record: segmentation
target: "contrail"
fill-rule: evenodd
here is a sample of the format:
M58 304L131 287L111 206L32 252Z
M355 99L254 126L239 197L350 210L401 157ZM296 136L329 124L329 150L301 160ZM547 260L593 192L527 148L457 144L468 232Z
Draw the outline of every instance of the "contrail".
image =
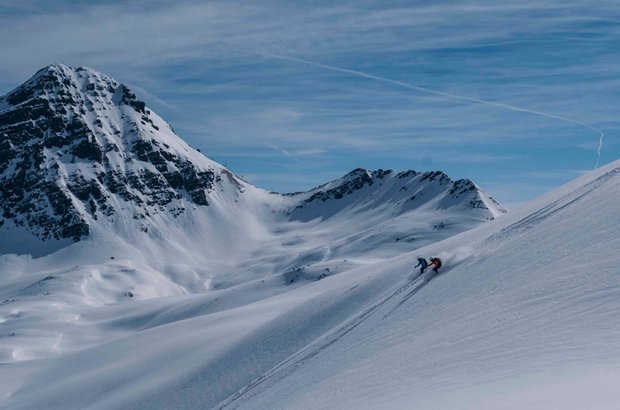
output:
M297 157L287 150L285 149L279 148L278 146L271 144L262 144L273 150L280 153L284 156L288 158L290 158L298 162L301 162Z
M600 130L600 135L599 142L597 152L598 157L594 169L597 169L599 165L599 163L601 156L601 152L603 144L604 135Z
M599 143L597 151L597 159L594 169L598 168L604 137L603 131L589 124L569 118L557 115L497 102L440 91L399 81L354 70L315 62L294 57L261 51L255 51L258 53L270 57L339 72L392 84L409 89L446 97L450 99L472 102L484 105L501 108L518 112L528 113L567 122L584 127L596 132L599 137Z

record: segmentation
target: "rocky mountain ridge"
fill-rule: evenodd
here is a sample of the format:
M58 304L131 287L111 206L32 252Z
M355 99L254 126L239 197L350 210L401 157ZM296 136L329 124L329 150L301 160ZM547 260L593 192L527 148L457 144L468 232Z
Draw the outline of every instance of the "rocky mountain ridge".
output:
M441 171L420 172L412 170L397 172L390 170L369 170L358 168L342 177L304 193L290 194L299 199L299 203L291 210L293 219L307 220L340 212L343 208L352 206L365 207L381 207L390 203L393 213L401 214L431 203L438 209L458 207L465 211L472 210L479 210L481 216L490 220L507 212L505 208L469 179L453 180Z

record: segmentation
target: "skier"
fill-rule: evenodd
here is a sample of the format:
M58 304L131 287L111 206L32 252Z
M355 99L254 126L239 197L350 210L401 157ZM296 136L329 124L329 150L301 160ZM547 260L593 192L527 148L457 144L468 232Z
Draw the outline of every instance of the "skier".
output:
M419 257L418 259L418 263L414 268L414 269L420 266L420 274L423 274L428 265L428 263L425 258Z
M431 258L430 257L430 261L433 266L433 270L436 274L438 273L438 269L442 266L441 260L439 258L435 257Z

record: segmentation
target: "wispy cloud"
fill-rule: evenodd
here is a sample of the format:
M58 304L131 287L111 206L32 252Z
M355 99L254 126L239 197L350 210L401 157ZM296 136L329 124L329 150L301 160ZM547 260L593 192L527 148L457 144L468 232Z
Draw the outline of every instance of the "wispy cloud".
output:
M270 0L264 2L134 1L56 1L52 2L0 0L0 80L0 92L9 91L43 65L59 61L96 68L130 85L187 140L207 153L218 153L216 159L234 164L239 172L260 175L260 167L308 166L316 175L316 186L325 166L334 175L350 165L405 169L427 157L425 164L452 171L455 176L509 178L511 172L524 167L533 174L549 166L555 173L593 165L599 147L604 161L620 156L620 147L614 143L620 97L614 91L620 84L617 68L620 61L620 12L613 1L550 0L543 2L508 2L496 0L419 2L339 1L289 2ZM467 101L458 101L397 86L399 82L572 119L575 124ZM392 80L392 84L275 58L269 54L281 54ZM611 138L600 148L598 136L576 123L585 123L610 131ZM271 177L272 189L284 183ZM309 173L289 173L294 179Z

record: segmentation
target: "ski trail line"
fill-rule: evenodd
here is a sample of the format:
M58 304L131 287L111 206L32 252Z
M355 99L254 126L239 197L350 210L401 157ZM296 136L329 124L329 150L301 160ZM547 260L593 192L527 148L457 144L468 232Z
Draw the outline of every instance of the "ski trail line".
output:
M584 122L558 115L498 102L441 91L407 83L400 81L355 70L324 64L289 56L262 51L254 51L257 53L269 57L311 66L328 70L335 71L395 85L409 89L419 91L430 94L442 96L448 99L466 101L488 106L500 108L512 111L533 114L574 124L588 129L597 133L599 138L597 153L598 157L594 168L598 168L605 134L602 130Z
M384 320L386 318L392 313L406 302L417 293L425 286L430 282L430 278L428 281L422 281L422 283L417 286L411 291L404 296L399 303L398 303L383 316Z
M391 299L401 293L405 291L415 284L422 275L418 274L411 279L408 279L406 283L400 286L394 291L379 300L363 310L362 313L340 326L321 336L292 355L237 392L232 395L215 407L216 410L222 410L231 406L236 401L240 399L265 382L274 378L282 379L335 343L341 338L353 330L374 313L378 309ZM428 282L423 282L416 290L425 285Z

